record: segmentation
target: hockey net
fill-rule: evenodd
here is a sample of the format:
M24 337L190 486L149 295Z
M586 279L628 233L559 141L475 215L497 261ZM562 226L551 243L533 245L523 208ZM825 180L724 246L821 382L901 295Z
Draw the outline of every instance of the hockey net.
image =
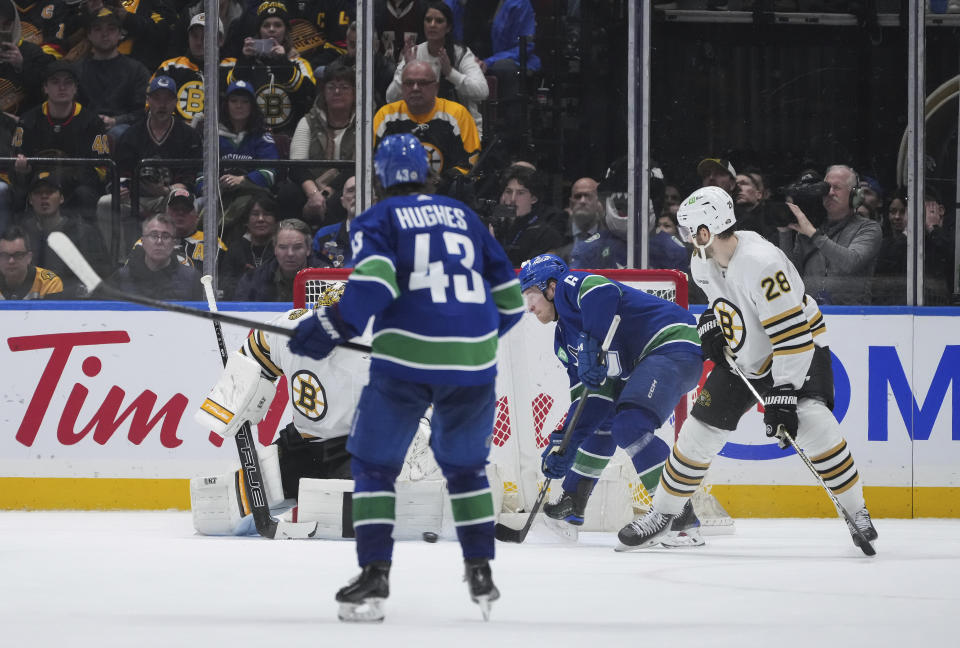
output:
M489 469L500 514L522 513L531 507L543 483L540 467L541 453L551 433L561 425L569 406L569 386L565 371L553 352L553 326L543 326L533 318L525 316L515 328L502 339L498 355L497 400ZM584 530L615 531L651 506L651 498L625 453L619 448L601 476L588 505ZM627 270L596 271L603 275L687 308L687 278L683 273L672 270ZM299 272L294 285L294 307L309 308L326 303L348 277L352 270L310 268ZM707 479L692 499L705 531L717 533L733 532L733 520L711 494ZM671 446L686 416L696 392L692 392L675 407L672 417L656 433ZM560 482L554 482L557 492L550 492L551 500L559 496Z

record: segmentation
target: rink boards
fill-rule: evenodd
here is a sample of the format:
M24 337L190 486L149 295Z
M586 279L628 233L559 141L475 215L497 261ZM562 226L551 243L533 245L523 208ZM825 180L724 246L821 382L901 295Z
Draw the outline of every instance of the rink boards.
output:
M231 443L223 444L193 422L192 414L220 372L220 357L210 322L113 303L38 303L0 306L0 508L141 509L188 508L187 478L229 471L237 459ZM960 518L960 309L864 308L825 308L836 379L836 414L856 458L872 512L879 516ZM760 412L748 412L711 469L712 490L733 516L832 516L832 505L798 459L779 450L763 436ZM549 366L551 331L526 321L503 346L498 391L504 408L510 404L514 430L536 427L539 434L549 433L550 421L565 409L565 377ZM258 437L265 444L287 420L285 389L281 389L265 422L259 426ZM285 307L260 304L226 308L248 317L267 320ZM529 412L529 398L546 392L555 396L549 416ZM225 326L228 348L237 348L245 332L239 327ZM494 455L510 452L531 452L495 442ZM516 349L532 350L546 361L533 363Z

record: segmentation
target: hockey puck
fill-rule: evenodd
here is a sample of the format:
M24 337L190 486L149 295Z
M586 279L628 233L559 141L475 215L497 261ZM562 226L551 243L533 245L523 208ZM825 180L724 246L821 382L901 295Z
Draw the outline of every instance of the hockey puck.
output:
M423 540L429 543L436 543L438 540L438 534L431 532L427 531L422 534Z

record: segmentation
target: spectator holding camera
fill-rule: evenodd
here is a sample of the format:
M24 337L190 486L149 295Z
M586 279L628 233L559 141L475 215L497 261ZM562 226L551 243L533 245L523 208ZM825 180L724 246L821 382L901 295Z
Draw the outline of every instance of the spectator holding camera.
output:
M520 267L521 263L540 254L561 248L567 243L568 219L566 212L554 209L541 200L546 196L546 185L539 173L525 166L515 165L509 167L501 180L501 194L499 202L508 215L497 236L515 267Z
M258 25L254 35L244 39L241 54L228 78L228 82L247 81L254 90L263 110L265 123L274 135L292 136L297 123L310 107L315 95L315 82L312 66L293 48L289 25L289 13L286 5L276 0L269 0L257 6L256 13Z
M849 166L833 165L827 169L824 179L828 190L821 200L827 217L819 228L813 225L800 207L793 203L786 204L797 221L779 228L779 245L801 273L807 292L821 304L870 304L871 280L881 243L880 224L856 213L862 201L859 191L859 180L855 171Z

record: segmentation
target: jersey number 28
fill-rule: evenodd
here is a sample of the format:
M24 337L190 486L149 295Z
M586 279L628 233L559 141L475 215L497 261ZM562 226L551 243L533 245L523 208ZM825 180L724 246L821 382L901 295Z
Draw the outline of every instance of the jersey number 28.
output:
M460 263L467 272L453 274L454 299L462 303L484 303L487 298L482 276L473 269L475 254L472 240L466 236L452 231L445 231L442 235L446 255L460 257ZM415 236L414 253L414 267L409 279L409 289L413 291L421 289L429 289L433 303L447 303L447 288L450 284L450 276L445 271L444 262L440 260L430 261L430 246L431 233L420 233Z

